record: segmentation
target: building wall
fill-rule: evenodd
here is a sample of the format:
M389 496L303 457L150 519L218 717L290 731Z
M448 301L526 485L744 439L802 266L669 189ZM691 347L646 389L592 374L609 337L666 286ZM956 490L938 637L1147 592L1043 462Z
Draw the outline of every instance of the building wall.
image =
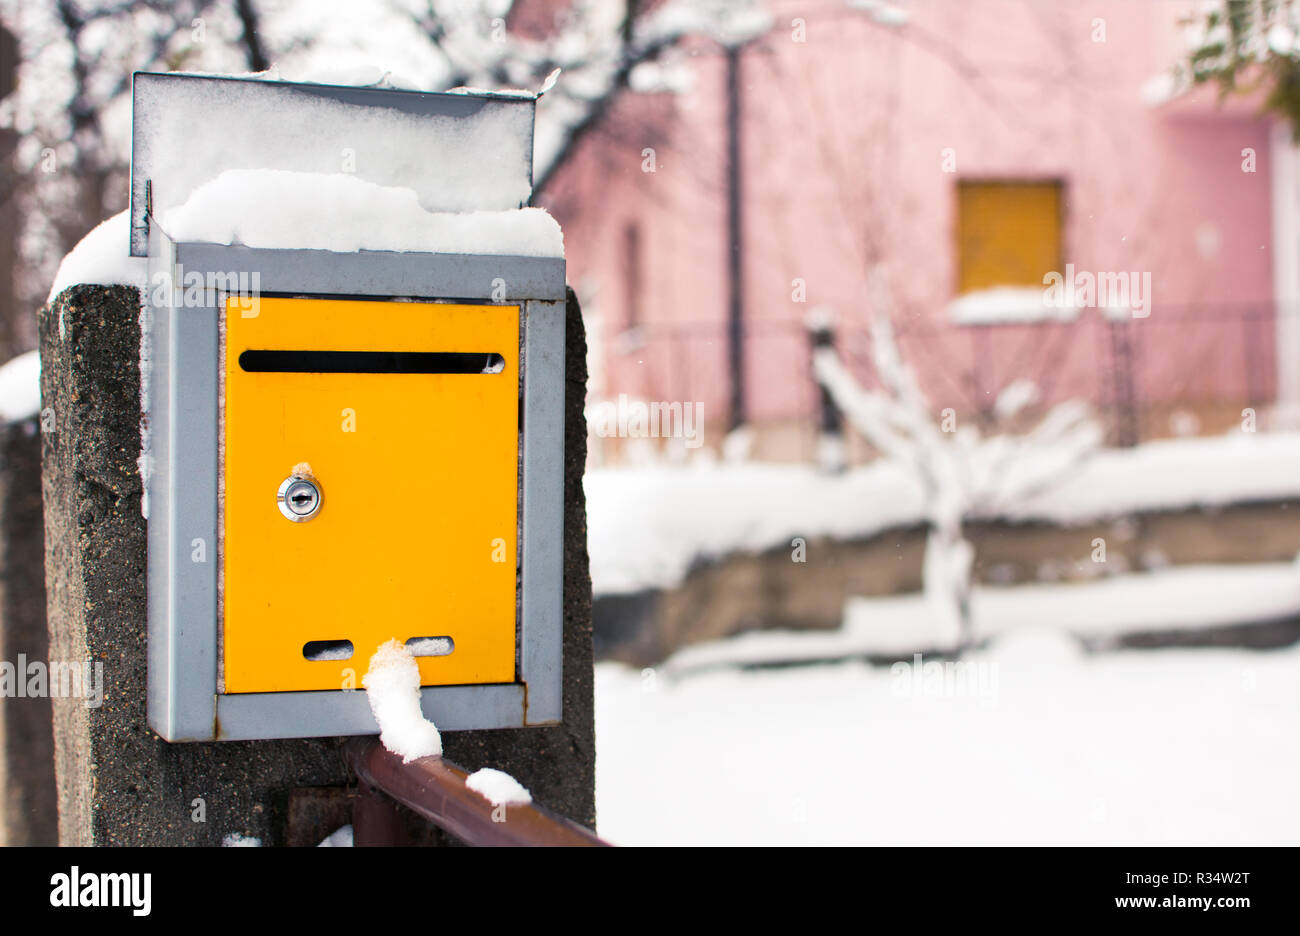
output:
M1250 108L1217 109L1212 97L1160 103L1153 91L1178 50L1180 2L990 0L977 4L911 0L907 25L888 28L841 4L775 4L777 26L742 58L746 415L755 422L807 421L816 403L801 324L810 307L828 306L838 318L841 348L865 372L865 324L873 306L868 270L875 269L883 285L878 303L895 318L904 352L917 368L936 408L980 409L1014 376L1044 383L1048 399L1079 395L1107 404L1117 363L1112 329L1094 309L1071 325L952 326L947 308L957 291L956 192L961 179L1059 180L1063 187L1063 260L1079 271L1151 273L1151 315L1131 328L1134 394L1153 405L1268 398L1273 394L1274 344L1268 122ZM571 276L600 325L604 395L701 401L714 427L725 421L727 281L725 75L719 48L701 39L688 47L695 87L682 95L625 95L601 133L589 139L542 197L564 224ZM1242 172L1244 149L1255 152L1256 172ZM797 16L805 22L806 41L796 41ZM805 283L806 301L795 301L796 280ZM654 150L654 171L646 171L646 148Z

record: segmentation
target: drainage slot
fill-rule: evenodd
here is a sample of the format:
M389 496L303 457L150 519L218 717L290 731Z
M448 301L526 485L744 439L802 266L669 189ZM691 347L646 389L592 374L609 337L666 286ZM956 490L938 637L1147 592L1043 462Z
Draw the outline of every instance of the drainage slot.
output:
M414 637L407 640L404 644L414 657L436 657L450 655L454 650L454 640L448 636L432 636L428 637Z
M349 640L317 640L307 642L303 647L303 655L305 659L315 662L324 661L337 661L350 659L354 653L354 644Z

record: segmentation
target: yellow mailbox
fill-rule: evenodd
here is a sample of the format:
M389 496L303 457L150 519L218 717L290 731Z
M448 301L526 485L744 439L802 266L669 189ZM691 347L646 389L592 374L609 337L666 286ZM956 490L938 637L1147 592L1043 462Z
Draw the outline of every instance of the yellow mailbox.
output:
M512 227L538 223L527 208L534 99L517 95L431 94L142 73L134 80L136 136L132 169L132 252L148 258L150 285L144 318L144 472L149 533L149 714L154 730L174 741L372 733L377 729L360 684L371 655L386 640L405 642L419 662L423 710L444 730L554 724L561 718L561 585L565 291L563 255L536 249ZM473 232L463 250L322 249L195 239L192 220L173 238L166 210L224 168L220 146L201 172L167 157L166 148L196 131L185 110L202 100L205 124L227 135L252 122L241 166L262 155L280 173L315 170L314 156L288 144L309 127L327 153L347 141L375 184L405 183L448 230ZM438 157L416 169L386 150L385 120L405 142ZM460 172L488 179L472 205L431 178Z
M224 452L224 685L232 693L339 688L383 642L395 636L415 646L423 685L506 683L514 677L519 307L263 297L252 316L227 306L226 317ZM280 492L301 480L301 513Z

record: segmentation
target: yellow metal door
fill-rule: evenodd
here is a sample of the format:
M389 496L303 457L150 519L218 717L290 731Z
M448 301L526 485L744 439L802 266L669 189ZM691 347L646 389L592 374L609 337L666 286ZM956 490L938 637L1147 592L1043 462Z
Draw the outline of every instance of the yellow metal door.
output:
M250 309L229 301L225 317L224 409L223 680L226 693L358 688L373 650L389 639L451 638L427 643L443 655L417 656L423 685L514 682L515 673L516 498L518 462L519 307L261 297ZM294 473L312 479L320 491L319 510L306 522L292 522L277 503L277 492Z

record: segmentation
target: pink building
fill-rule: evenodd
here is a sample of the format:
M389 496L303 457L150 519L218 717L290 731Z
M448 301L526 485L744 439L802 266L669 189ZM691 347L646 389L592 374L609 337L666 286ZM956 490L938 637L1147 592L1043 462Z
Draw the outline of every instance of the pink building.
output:
M727 54L703 39L688 47L694 87L680 94L627 94L540 197L564 225L571 278L583 298L593 342L591 397L702 402L711 442L728 428L733 395L728 322L734 281L740 292L742 419L757 428L757 457L812 458L818 398L810 373L805 318L814 307L833 311L839 348L867 374L865 325L873 308L887 310L934 406L986 420L998 390L1015 377L1038 381L1046 401L1081 395L1110 416L1116 440L1225 429L1253 406L1262 420L1300 401L1300 335L1294 302L1300 295L1300 166L1287 133L1250 102L1219 102L1210 88L1174 95L1166 78L1187 47L1180 21L1189 2L897 0L906 22L837 3L774 3L773 31L738 54L736 95L729 95ZM740 274L733 282L729 266L728 101L737 113ZM1044 276L1054 272L1104 291L1065 309L1044 304Z

